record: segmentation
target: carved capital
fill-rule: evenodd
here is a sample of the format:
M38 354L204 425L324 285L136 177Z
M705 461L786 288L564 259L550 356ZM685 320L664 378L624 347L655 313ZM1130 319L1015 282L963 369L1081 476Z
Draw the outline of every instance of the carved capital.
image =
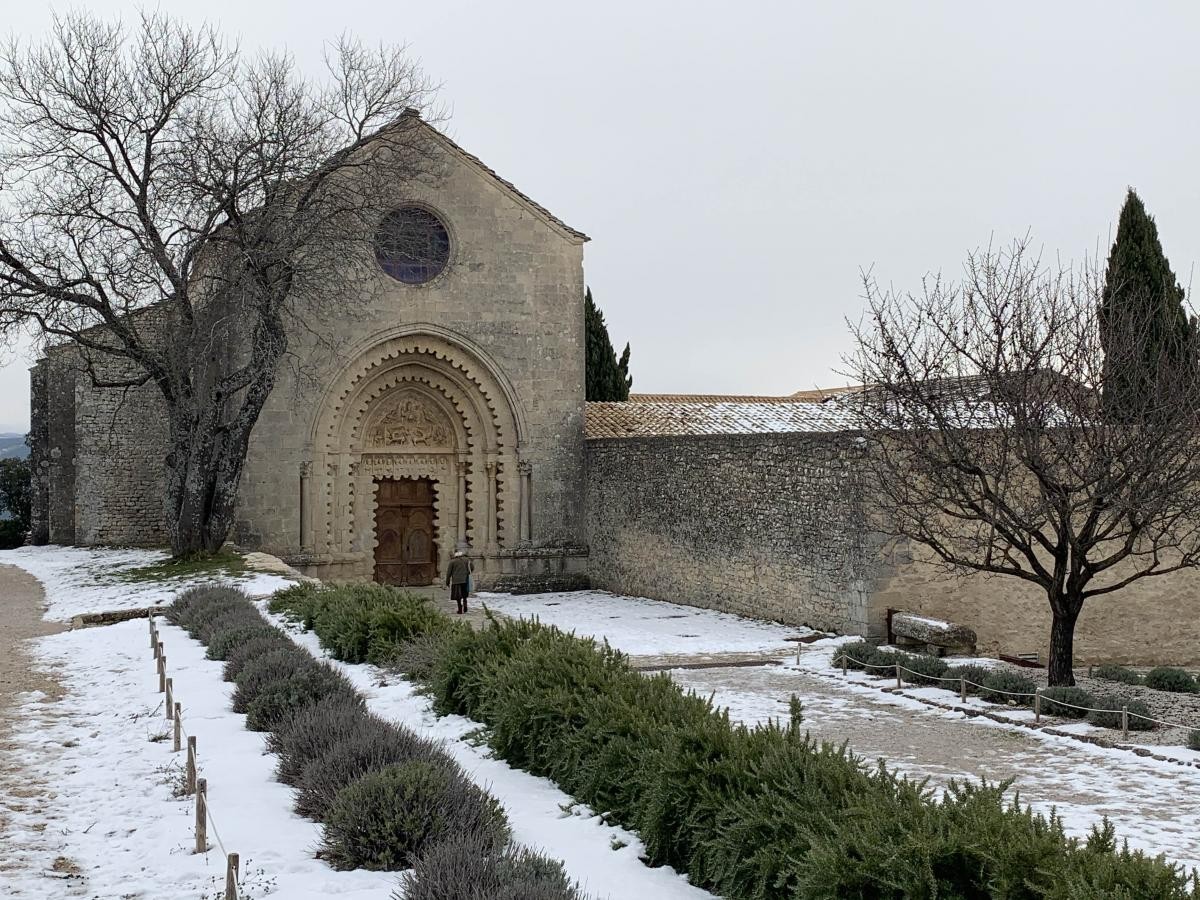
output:
M522 460L518 462L517 467L518 472L523 476L529 476L532 472L533 467L531 462L527 460Z

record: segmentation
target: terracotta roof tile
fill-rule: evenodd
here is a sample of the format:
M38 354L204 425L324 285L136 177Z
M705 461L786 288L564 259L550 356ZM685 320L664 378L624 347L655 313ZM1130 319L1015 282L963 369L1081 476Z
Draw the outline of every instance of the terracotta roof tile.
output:
M857 418L847 406L832 402L815 402L781 398L758 400L740 398L736 400L709 401L692 399L669 401L591 402L586 404L585 434L588 439L666 436L737 435L784 433L832 433L857 430Z
M758 395L683 394L655 393L630 393L629 402L640 403L672 403L689 402L712 403L716 402L735 403L776 403L799 402L819 402L832 399L845 394L859 391L862 387L856 386L802 390L786 396Z

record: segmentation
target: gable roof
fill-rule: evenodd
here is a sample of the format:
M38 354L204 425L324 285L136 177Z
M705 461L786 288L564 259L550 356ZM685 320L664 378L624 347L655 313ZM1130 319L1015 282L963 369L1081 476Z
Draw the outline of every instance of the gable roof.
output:
M415 110L409 110L404 114L418 119L435 139L453 154L474 167L478 171L497 184L521 204L576 243L590 242L590 236L570 226L516 187L513 183L501 177L497 172L486 165L481 159L467 151L438 129L420 119L419 113Z

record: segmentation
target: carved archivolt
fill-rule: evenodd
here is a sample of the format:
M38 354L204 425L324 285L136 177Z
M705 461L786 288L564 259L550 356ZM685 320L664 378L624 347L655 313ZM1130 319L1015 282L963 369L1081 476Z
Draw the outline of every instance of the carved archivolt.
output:
M317 470L328 472L328 478L312 488L323 496L314 507L325 511L321 521L313 522L315 545L333 556L369 554L372 544L368 511L356 509L356 494L366 495L372 479L382 477L431 477L454 498L462 492L462 512L441 510L440 527L453 538L457 517L469 523L468 541L479 549L509 545L517 539L508 520L517 503L515 477L511 482L503 473L516 471L522 429L520 411L514 406L512 388L492 364L441 334L408 333L391 337L366 350L331 383L312 426L312 450ZM449 550L454 544L443 536L439 549Z

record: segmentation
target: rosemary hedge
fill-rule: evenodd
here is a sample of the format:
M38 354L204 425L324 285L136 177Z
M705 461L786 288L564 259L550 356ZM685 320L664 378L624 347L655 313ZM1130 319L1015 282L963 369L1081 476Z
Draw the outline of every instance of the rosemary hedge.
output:
M1006 785L956 784L943 797L924 784L897 777L882 766L873 769L844 749L818 743L786 723L750 728L733 723L707 700L680 690L666 675L639 675L611 648L530 622L493 622L481 632L459 631L441 644L442 653L423 678L439 712L465 715L485 724L488 745L510 764L553 780L569 793L641 835L650 865L667 864L687 873L692 882L731 900L764 900L781 897L875 898L944 897L1066 898L1098 896L1197 898L1200 892L1181 869L1165 859L1118 847L1107 824L1083 841L1066 836L1059 819L1042 817L1006 798Z
M1106 822L1084 840L1067 837L1057 817L1044 818L1007 797L1007 784L954 784L945 794L865 763L843 748L815 742L792 721L751 728L734 723L708 700L681 690L665 675L638 674L610 647L529 621L492 621L480 632L439 622L407 639L418 651L394 654L395 667L420 683L440 714L461 714L486 725L486 740L497 756L514 766L553 780L565 791L640 835L649 865L671 865L697 884L730 900L781 898L1054 898L1058 900L1099 896L1175 900L1200 898L1200 887L1168 860L1118 846ZM300 604L289 598L273 606L311 624L326 647L336 647L339 634L360 631L371 604L342 604L333 588L308 591ZM340 621L346 615L360 617L358 624Z
M317 634L323 647L336 659L351 663L369 662L380 665L392 662L406 642L418 636L431 634L452 628L452 621L442 615L423 598L382 585L372 584L354 584L331 586L300 584L276 594L269 603L270 611L286 615Z

